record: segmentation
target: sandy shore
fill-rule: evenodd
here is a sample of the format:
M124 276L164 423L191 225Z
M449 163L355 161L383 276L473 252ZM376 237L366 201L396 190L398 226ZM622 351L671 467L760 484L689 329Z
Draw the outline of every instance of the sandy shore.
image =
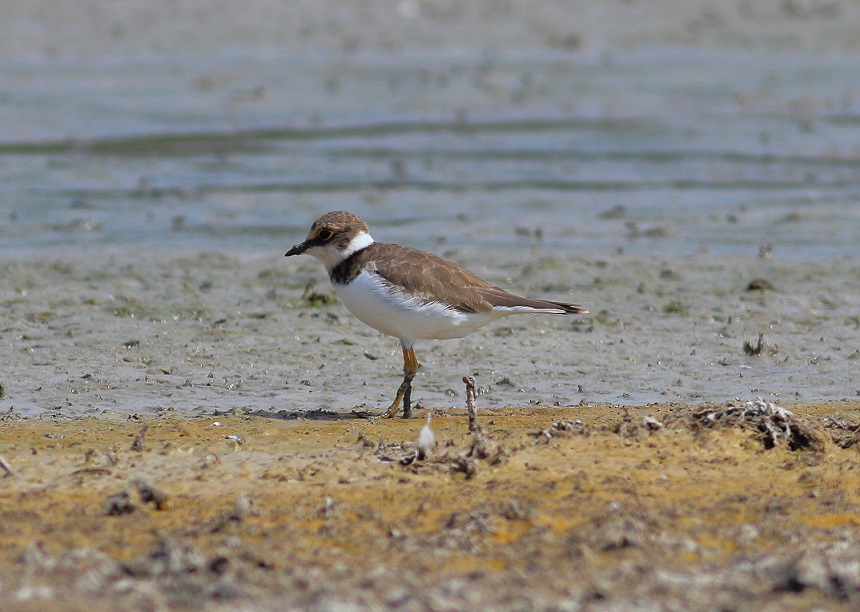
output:
M221 414L192 419L144 418L115 422L93 419L22 421L7 417L0 429L3 551L0 555L1 591L7 609L182 609L462 609L475 606L502 609L750 609L856 609L860 596L858 521L857 427L860 403L798 406L793 416L742 411L743 404L704 407L662 406L625 410L603 408L479 410L480 434L469 434L462 409L432 419L436 442L424 460L414 460L414 445L424 418L378 422L321 413L296 419Z

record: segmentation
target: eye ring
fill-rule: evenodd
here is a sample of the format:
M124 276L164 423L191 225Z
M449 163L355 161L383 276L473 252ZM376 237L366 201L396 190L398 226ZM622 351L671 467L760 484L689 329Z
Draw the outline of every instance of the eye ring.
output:
M318 234L318 238L324 241L328 241L329 240L333 237L334 233L334 232L328 229L322 229Z

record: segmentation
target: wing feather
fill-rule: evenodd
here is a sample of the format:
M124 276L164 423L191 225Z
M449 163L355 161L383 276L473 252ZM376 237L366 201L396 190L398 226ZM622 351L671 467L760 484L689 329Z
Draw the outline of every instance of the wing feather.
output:
M406 291L427 302L438 301L440 297L453 307L465 312L484 313L492 311L494 307L552 312L559 314L585 314L587 310L576 304L526 298L512 294L492 284L459 265L434 254L401 245L385 243L374 243L351 257L350 266L356 275L359 265L376 271L391 283L402 286Z

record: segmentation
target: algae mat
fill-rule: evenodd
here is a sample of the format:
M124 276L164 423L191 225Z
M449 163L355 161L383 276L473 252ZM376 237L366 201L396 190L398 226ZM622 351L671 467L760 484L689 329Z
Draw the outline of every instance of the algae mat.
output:
M739 405L618 407L516 408L480 411L480 432L468 432L465 411L450 411L432 418L436 442L423 460L416 459L414 446L425 419L376 421L328 412L268 416L224 414L198 418L21 420L10 415L0 428L1 595L5 605L19 609L207 608L212 609L462 609L468 607L555 609L689 608L851 609L860 603L860 478L857 444L860 402L805 406L757 417Z

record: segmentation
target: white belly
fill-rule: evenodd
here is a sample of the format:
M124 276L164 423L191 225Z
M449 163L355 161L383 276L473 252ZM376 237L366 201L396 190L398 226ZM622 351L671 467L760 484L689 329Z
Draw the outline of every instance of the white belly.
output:
M425 339L446 339L462 337L507 313L463 313L438 303L426 303L387 286L377 273L363 272L348 285L335 285L339 297L348 310L363 322L385 334L406 340Z

